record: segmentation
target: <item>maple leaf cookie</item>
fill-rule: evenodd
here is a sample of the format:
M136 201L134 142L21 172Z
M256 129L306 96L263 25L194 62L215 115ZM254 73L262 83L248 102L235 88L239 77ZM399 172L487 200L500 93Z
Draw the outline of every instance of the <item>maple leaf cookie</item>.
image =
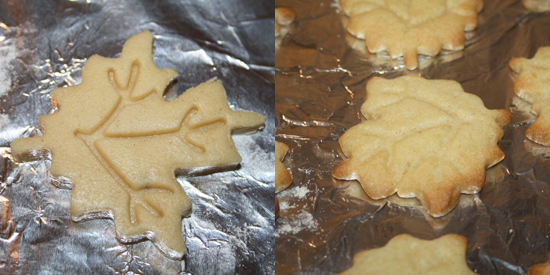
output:
M351 17L347 26L348 32L360 39L365 39L368 50L372 53L387 51L392 58L404 57L404 62L407 69L415 69L418 65L418 54L433 56L437 55L442 49L452 51L463 50L465 42L464 32L474 30L478 24L477 13L483 8L483 0L340 0L339 2L345 14Z
M456 206L460 193L472 194L480 191L485 181L485 170L503 159L504 155L497 145L503 134L501 127L509 123L512 114L506 110L487 110L479 97L464 92L459 83L451 80L429 80L413 76L405 76L390 80L376 77L367 82L367 98L360 111L367 120L349 129L339 140L343 153L347 158L333 170L333 176L338 179L349 180L358 180L369 197L376 199L386 198L397 192L400 197L407 198L416 197L430 214L435 217L443 216Z
M514 92L520 97L531 103L533 103L530 110L538 116L534 123L527 129L526 134L527 138L535 142L546 146L550 146L550 47L542 47L537 50L535 55L532 59L520 58L512 58L509 63L512 70L519 75L514 85Z
M342 275L371 275L386 274L415 275L419 274L428 275L450 274L463 275L476 274L470 270L466 262L467 240L465 237L454 234L449 234L433 240L422 240L403 233L393 238L383 247L360 252L355 255L353 261L353 266L349 269L339 274Z
M38 150L50 150L52 155L51 176L69 178L72 182L70 209L71 218L75 221L97 218L110 218L114 220L117 236L121 242L127 243L149 238L163 252L173 258L183 258L185 247L181 225L183 215L191 210L191 202L175 177L176 170L231 165L242 161L230 135L233 130L247 130L259 128L265 121L265 117L255 113L243 111L232 111L228 104L225 91L221 82L213 79L186 91L176 99L168 102L163 99L165 88L177 74L174 70L156 68L153 59L153 34L147 31L132 36L125 44L119 58L107 58L96 55L89 58L82 71L82 82L78 85L57 89L52 92L52 101L58 108L57 112L39 117L43 136L15 139L11 145L12 154L19 159L24 159L30 152Z

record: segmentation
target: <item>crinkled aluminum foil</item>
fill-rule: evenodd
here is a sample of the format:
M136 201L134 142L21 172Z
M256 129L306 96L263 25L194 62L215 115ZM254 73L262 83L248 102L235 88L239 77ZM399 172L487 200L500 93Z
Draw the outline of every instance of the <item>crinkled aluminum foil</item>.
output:
M0 274L274 274L274 167L274 85L273 2L252 0L174 1L58 1L0 0L0 143L2 152L0 202ZM175 69L180 75L165 95L168 100L213 77L223 80L230 104L234 110L251 110L265 115L268 119L262 131L234 136L235 143L244 160L238 169L202 176L191 177L179 176L178 180L193 202L192 215L182 220L183 232L186 239L187 253L182 261L169 260L148 241L125 246L116 240L113 220L106 219L72 222L69 215L70 190L54 187L67 185L62 181L52 179L48 171L50 163L48 159L18 164L10 157L9 144L17 137L39 135L38 117L53 111L49 95L54 88L78 84L81 79L81 70L87 58L94 54L110 57L118 56L124 43L130 36L144 30L151 30L155 35L154 60L158 67Z
M513 57L532 57L539 46L550 46L550 12L537 13L527 10L519 0L486 0L477 30L467 33L466 47L464 51L443 54L436 57L421 57L420 68L414 71L404 70L403 61L366 53L364 42L346 33L345 26L347 20L334 0L275 0L275 7L292 7L297 14L294 23L288 27L286 36L276 40L276 110L277 128L276 139L290 145L290 150L285 163L290 167L293 178L292 186L278 195L281 207L280 215L276 222L276 274L333 274L348 269L352 264L353 257L357 252L382 246L399 233L408 233L419 238L430 239L449 233L461 234L468 238L467 262L471 269L480 274L526 274L529 266L547 261L550 247L550 149L525 140L525 131L535 118L529 113L530 105L513 94L513 78L507 62ZM421 207L401 206L418 203L393 198L376 201L369 200L355 183L332 179L332 169L343 160L337 139L347 130L361 121L359 110L366 97L365 84L372 76L394 78L403 75L419 75L429 79L451 79L460 82L465 91L480 96L487 107L492 109L506 108L512 111L512 121L499 145L507 156L501 163L488 170L486 184L478 195L463 195L458 206L450 214L438 219L431 218Z

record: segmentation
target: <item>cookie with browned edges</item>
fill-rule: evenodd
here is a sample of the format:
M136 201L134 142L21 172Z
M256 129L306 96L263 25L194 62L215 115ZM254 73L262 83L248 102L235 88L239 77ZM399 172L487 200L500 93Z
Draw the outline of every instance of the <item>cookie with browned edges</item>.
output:
M404 56L404 62L407 69L415 69L418 65L418 54L430 56L435 56L442 50L454 51L463 49L465 44L465 31L470 31L476 28L478 23L477 14L483 8L483 0L398 0L340 0L339 2L345 14L350 17L347 27L348 32L360 39L365 39L368 50L372 53L387 52L393 58Z
M479 192L484 185L486 169L504 159L504 154L497 145L503 134L501 127L509 123L512 114L506 110L488 110L478 96L464 92L458 82L450 80L427 80L420 77L404 76L391 80L375 77L367 83L367 98L360 111L367 120L349 129L339 140L346 159L333 170L333 176L338 179L349 180L358 180L369 197L376 199L386 198L397 192L400 197L407 198L416 197L430 214L435 217L443 216L455 207L461 193L472 194Z

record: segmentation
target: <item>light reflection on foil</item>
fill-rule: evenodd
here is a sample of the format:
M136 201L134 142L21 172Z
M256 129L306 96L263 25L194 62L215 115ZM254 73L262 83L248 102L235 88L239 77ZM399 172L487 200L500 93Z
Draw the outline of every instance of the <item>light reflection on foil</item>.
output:
M432 57L420 57L419 70L411 71L403 69L403 59L392 60L386 56L367 53L364 42L349 35L344 28L347 20L333 0L275 0L276 7L291 7L297 15L286 36L276 42L276 99L277 139L291 148L284 162L290 167L293 178L291 187L278 195L282 211L276 222L276 274L334 274L349 268L355 253L385 245L393 236L405 233L421 238L430 239L449 233L457 233L468 237L468 265L479 274L525 274L531 265L547 261L550 248L550 149L525 140L525 131L534 118L529 112L530 105L512 94L513 80L507 62L513 57L532 57L539 46L550 46L550 13L531 13L519 0L485 0L484 8L479 17L479 26L475 31L468 33L465 50ZM505 134L499 145L507 156L502 162L488 170L486 184L478 195L462 195L458 205L449 215L436 219L431 217L421 208L411 206L419 203L392 197L381 200L368 199L360 187L350 182L333 180L332 170L342 159L338 138L347 130L361 121L359 110L366 97L365 86L370 77L381 76L391 79L403 75L418 75L430 79L452 79L460 82L465 91L480 96L489 109L506 108L512 111L512 124L504 128Z
M269 1L241 0L221 1L30 1L0 0L0 127L0 142L2 149L0 203L0 274L274 274L274 185L274 143L274 84L273 3ZM229 104L235 109L259 112L268 118L262 131L241 135L234 135L235 145L244 159L238 168L205 176L178 176L178 180L193 202L193 215L182 220L183 233L186 239L187 253L182 261L168 259L148 241L125 246L116 240L113 220L106 219L72 222L69 215L71 181L61 178L53 180L49 174L50 159L48 155L36 156L36 160L23 163L14 163L9 150L10 142L17 137L40 135L38 117L53 112L50 94L54 88L80 84L82 67L92 54L117 58L126 39L144 29L155 33L154 60L158 67L175 69L179 75L166 94L166 100L173 99L186 90L214 77L222 80L228 95Z

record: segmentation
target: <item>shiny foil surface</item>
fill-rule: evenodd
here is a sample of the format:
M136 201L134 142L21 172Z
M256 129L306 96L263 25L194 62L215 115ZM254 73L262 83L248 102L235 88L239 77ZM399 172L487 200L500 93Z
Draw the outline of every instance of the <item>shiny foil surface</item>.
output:
M103 1L99 0L75 1L0 0L0 143L2 148L0 203L0 274L274 274L274 128L274 83L273 2L253 0L171 1ZM123 44L131 35L149 29L155 36L153 57L157 67L175 69L179 75L166 92L165 98L171 101L186 90L214 77L221 80L227 92L229 104L235 110L255 111L267 117L265 127L253 133L232 135L243 160L238 168L201 176L177 176L178 181L192 201L192 215L182 220L183 234L186 240L187 253L182 261L166 258L149 240L127 245L117 241L113 220L101 219L78 222L71 221L69 213L70 192L67 179L53 179L49 173L51 156L46 155L36 161L17 163L10 154L9 144L17 137L41 135L38 120L41 115L53 112L50 96L53 88L80 84L82 68L88 58L94 54L111 57L120 55Z
M519 0L485 0L484 8L479 15L479 25L474 31L466 33L466 45L464 51L443 53L435 57L420 56L419 70L405 70L402 59L392 60L386 56L367 53L364 42L349 35L345 28L348 19L334 0L275 0L275 7L289 7L295 10L296 17L293 23L285 29L286 35L276 40L275 99L275 113L277 121L276 139L290 146L290 150L284 162L289 167L293 177L293 184L286 190L278 194L281 211L276 223L275 261L277 274L335 274L351 267L354 255L358 252L383 246L396 235L407 233L419 238L430 239L454 232L468 238L467 263L477 274L526 274L530 266L547 261L550 248L550 148L538 145L525 139L525 132L535 117L528 112L531 105L513 94L514 75L507 64L512 57L532 58L539 46L550 46L550 12L531 12ZM489 109L505 108L512 112L512 120L499 144L506 156L503 161L488 170L485 186L478 195L462 195L457 207L443 218L431 218L417 202L394 197L375 201L366 196L357 182L335 180L332 176L332 169L343 160L338 140L344 132L361 121L360 108L366 97L366 83L371 77L380 76L391 79L403 75L418 75L430 79L449 79L459 81L466 92L478 95Z

